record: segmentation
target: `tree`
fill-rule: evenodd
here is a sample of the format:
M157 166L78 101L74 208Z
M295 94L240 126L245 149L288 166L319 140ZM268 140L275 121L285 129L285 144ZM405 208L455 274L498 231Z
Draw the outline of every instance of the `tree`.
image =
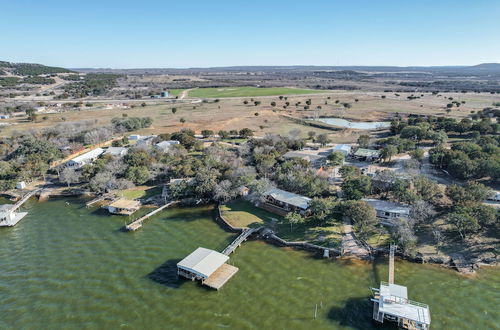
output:
M146 166L132 166L127 169L127 170L125 174L125 177L129 180L136 184L143 184L148 181L150 177L150 173L148 167Z
M392 145L388 145L382 149L380 154L382 159L384 159L384 161L386 161L390 162L393 156L397 154L397 150L398 151L396 147Z
M317 138L317 142L321 144L323 146L324 146L329 143L331 142L327 134L319 134Z
M297 224L303 222L304 220L304 219L299 213L295 212L290 212L285 215L285 221L289 223L290 224L290 228L292 231L293 227L293 224Z
M245 101L244 99L243 104L247 105L249 103L246 99Z
M361 170L357 167L349 165L345 165L340 168L339 172L343 179L349 178L350 177L357 176L361 175Z
M254 105L257 106L261 104L261 101L254 101Z
M219 137L222 139L228 139L230 135L228 131L222 130L221 129L218 133Z
M316 136L316 132L314 131L310 131L306 134L308 134L309 139L314 141L314 137Z
M341 152L333 152L329 154L327 158L331 165L334 166L339 166L343 164L344 162L345 157L343 153Z
M397 219L394 223L394 228L392 232L392 236L403 250L405 254L409 254L413 255L415 251L417 240L412 227L411 224L403 219Z
M206 138L210 137L214 135L214 132L212 130L204 129L206 130L202 130L201 133L204 138Z
M271 104L272 107L275 107L276 106L276 102L272 101Z
M452 212L447 215L446 220L447 223L455 227L455 228L460 235L463 241L470 234L477 231L480 227L478 221L473 217L469 215L464 213Z
M73 168L71 167L66 167L60 172L59 176L59 180L67 184L69 188L72 183L76 183L80 181L81 177L81 173Z
M362 198L371 193L371 178L367 176L361 175L356 177L349 177L345 179L341 186L345 198L349 200L358 200Z
M414 159L420 162L423 160L424 156L424 150L422 149L415 149L409 153L412 159Z
M174 115L177 111L177 108L175 107L174 106L171 110Z
M491 195L491 191L485 186L479 183L469 181L463 186L453 185L447 186L446 191L446 195L456 204L460 205L464 205L481 202L487 199Z
M410 219L412 220L413 224L417 226L417 227L421 227L422 225L429 224L433 217L435 213L434 209L432 205L424 201L419 200L415 202L410 209Z
M236 189L233 189L231 181L227 180L224 180L214 186L213 195L213 199L219 202L224 203L225 203L236 197L237 191Z
M357 141L357 142L361 148L365 148L369 147L370 143L370 139L369 135L360 135Z
M180 121L180 123L184 124L186 121L186 119L182 117L181 117L179 121Z
M251 129L247 128L244 128L239 131L239 134L242 139L243 138L248 138L252 136L253 136L253 131Z
M334 209L337 203L334 199L330 197L331 198L313 198L310 205L311 216L321 222L325 222L331 219Z
M370 205L363 201L348 201L343 203L341 207L341 211L343 215L349 218L353 221L355 230L361 238L366 238L370 231L372 231L374 227L378 222L375 209Z

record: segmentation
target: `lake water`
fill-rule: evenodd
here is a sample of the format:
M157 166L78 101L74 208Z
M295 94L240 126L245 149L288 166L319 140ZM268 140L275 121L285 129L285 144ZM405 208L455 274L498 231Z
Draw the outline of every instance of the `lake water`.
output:
M384 128L390 127L390 122L352 122L344 119L338 118L319 118L316 120L330 125L343 127L347 128L360 129L368 130Z
M0 329L217 329L221 328L244 329L372 329L371 317L370 288L387 279L387 260L381 260L374 264L350 261L335 261L312 257L310 253L276 247L260 241L250 241L243 244L229 260L241 270L219 291L212 291L198 283L177 279L175 264L199 246L221 250L236 236L224 231L212 221L212 209L208 207L171 209L149 219L139 231L131 233L119 231L128 219L118 216L108 216L96 208L86 209L82 199L61 199L41 203L31 200L23 208L30 212L15 228L0 228ZM453 271L433 266L396 261L396 282L408 286L410 299L430 304L433 329L498 329L500 320L498 305L500 298L500 270L492 268L482 270L473 278L465 278ZM318 308L316 320L313 315L317 304Z

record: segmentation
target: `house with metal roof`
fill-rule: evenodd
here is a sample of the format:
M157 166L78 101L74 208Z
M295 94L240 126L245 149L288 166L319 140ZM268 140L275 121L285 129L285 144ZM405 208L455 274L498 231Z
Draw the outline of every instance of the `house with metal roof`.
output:
M285 215L290 212L298 212L304 214L308 211L311 200L310 198L300 195L275 188L271 189L264 193L264 202L258 204L258 206L267 210L275 213L279 215Z
M104 155L109 155L117 157L122 157L127 154L128 150L128 148L124 147L110 147L105 150Z
M343 153L345 157L346 157L351 154L352 146L348 144L338 144L334 146L336 147L327 150L331 153L335 152L339 152Z
M198 247L197 249L182 260L177 263L177 270L178 276L181 276L191 280L200 280L202 284L203 284L218 290L238 271L238 268L225 263L230 259L227 255L206 248Z
M353 155L353 158L364 161L375 161L379 159L380 157L380 152L377 150L361 148L358 148Z
M97 148L78 156L66 162L66 166L70 166L76 168L80 168L85 165L90 164L94 161L101 155L104 153L104 149L100 148Z
M318 168L323 167L326 163L327 159L325 156L301 151L289 151L282 156L286 159L299 158L304 160L310 163L313 167Z
M410 207L397 203L376 199L361 199L370 205L375 209L377 217L380 219L380 223L387 225L395 225L391 220L400 219L409 219Z

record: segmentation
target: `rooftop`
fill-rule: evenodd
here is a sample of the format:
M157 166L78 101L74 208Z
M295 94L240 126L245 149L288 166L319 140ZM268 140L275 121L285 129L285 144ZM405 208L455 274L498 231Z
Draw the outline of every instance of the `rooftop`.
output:
M425 304L419 303L408 299L407 294L407 288L404 286L394 284L390 284L382 281L380 285L379 311L391 315L408 319L429 325L431 322L430 317L429 306Z
M263 195L270 196L275 199L288 204L298 207L302 209L307 209L311 200L310 198L304 196L289 192L276 188L266 191L266 193Z
M90 151L80 155L72 159L71 160L75 162L79 162L83 161L100 156L104 151L105 150L101 148L97 148Z
M128 151L128 148L122 147L108 147L104 153L104 154L119 155L120 155L125 152Z
M362 199L362 200L370 205L375 209L377 210L390 212L394 213L405 214L409 215L409 210L411 209L407 206L400 204L388 201L381 200L375 199Z
M199 247L193 252L177 264L178 267L186 270L206 279L208 278L226 262L229 258L229 257L221 253L205 248Z
M364 157L379 157L380 152L378 150L374 150L370 149L358 148L354 154L355 156Z
M304 159L310 162L316 161L320 160L325 159L325 156L309 153L298 151L289 151L282 156L285 158L299 158Z

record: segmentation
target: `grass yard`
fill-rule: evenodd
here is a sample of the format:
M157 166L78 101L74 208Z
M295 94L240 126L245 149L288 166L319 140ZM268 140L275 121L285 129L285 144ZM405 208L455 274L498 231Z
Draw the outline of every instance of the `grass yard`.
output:
M238 199L230 202L225 205L221 205L220 209L223 216L233 227L257 227L265 223L271 223L275 218L279 223L284 219L279 216L262 209L256 207L248 201Z
M161 194L162 190L162 188L158 187L138 186L140 187L137 187L122 191L119 191L117 194L123 197L123 198L130 199L148 198L158 194Z
M177 96L179 96L184 89L170 89L168 90L170 94L170 95Z
M321 246L334 248L340 246L343 227L340 222L336 222L328 224L301 223L290 227L290 225L285 223L281 223L274 228L278 236L288 241L304 241Z
M300 94L314 94L327 92L328 91L306 89L286 88L268 88L246 87L229 87L225 88L200 88L189 91L189 97L212 98L237 97L248 97L289 95Z

